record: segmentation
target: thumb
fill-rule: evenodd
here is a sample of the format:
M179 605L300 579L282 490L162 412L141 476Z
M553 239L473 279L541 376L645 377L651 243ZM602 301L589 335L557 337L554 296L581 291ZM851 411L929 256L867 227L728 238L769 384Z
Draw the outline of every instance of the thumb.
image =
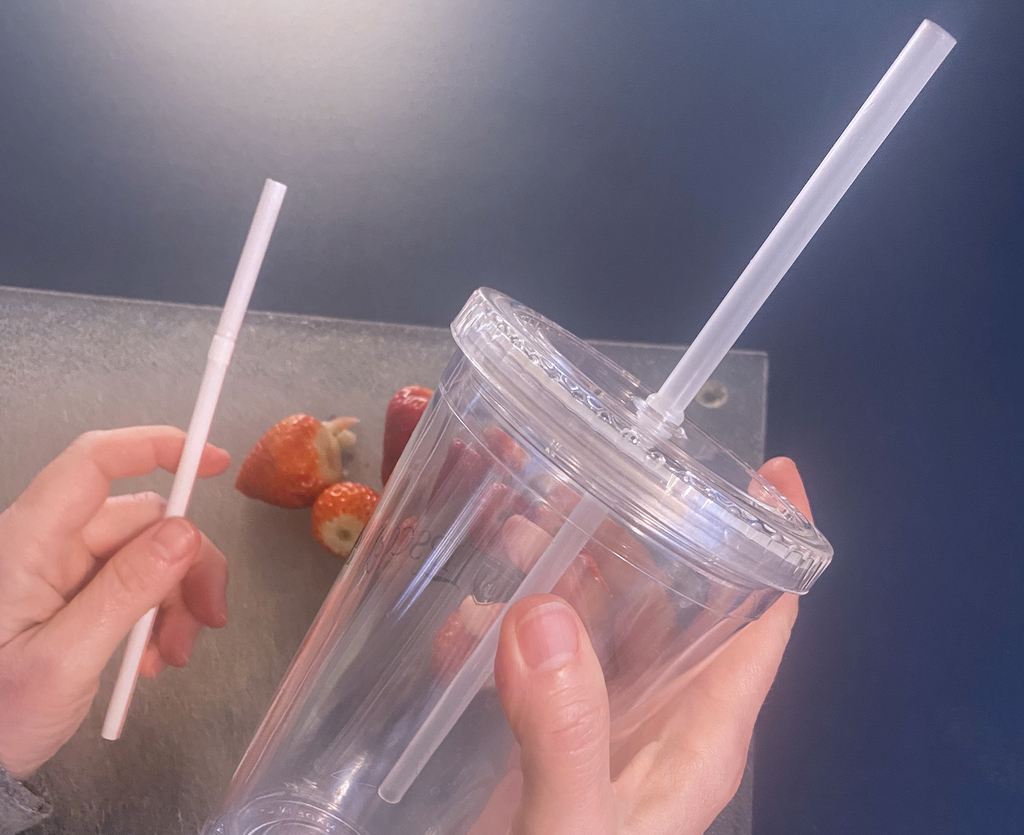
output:
M552 595L539 595L522 600L509 608L502 625L495 667L496 685L510 726L522 749L523 797L512 828L513 835L603 835L614 831L614 805L609 769L609 705L601 667L578 616L564 600Z
M166 598L181 581L199 552L202 542L201 534L193 524L182 518L176 517L161 521L137 537L110 558L89 584L52 618L40 636L60 650L86 676L98 675L119 643L142 616Z

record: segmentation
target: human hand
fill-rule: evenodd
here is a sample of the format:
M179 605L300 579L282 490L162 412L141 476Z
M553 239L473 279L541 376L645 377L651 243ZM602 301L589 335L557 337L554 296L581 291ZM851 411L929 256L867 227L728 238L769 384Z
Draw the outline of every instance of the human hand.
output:
M515 771L499 789L474 833L490 832L495 822L504 831L511 814L511 835L692 835L703 833L736 792L742 776L756 717L773 681L797 614L797 596L785 595L757 620L745 627L682 688L669 705L639 727L616 749L631 752L625 762L610 763L609 697L600 663L577 613L559 597L538 594L511 606L503 621L495 671L496 684L508 721L521 748L521 774ZM761 473L810 519L810 511L802 482L792 460L777 458L762 466ZM501 810L502 798L521 799L516 810Z
M85 717L98 687L100 673L121 640L146 611L160 605L156 626L142 661L141 673L152 678L167 665L185 666L202 626L225 626L227 567L224 557L189 521L179 518L162 521L166 502L154 493L108 497L112 480L143 475L159 467L174 472L184 447L185 433L173 427L154 426L85 433L47 466L0 518L0 763L18 780L29 776L70 738ZM227 468L231 460L225 451L207 444L199 468L199 477L215 476Z

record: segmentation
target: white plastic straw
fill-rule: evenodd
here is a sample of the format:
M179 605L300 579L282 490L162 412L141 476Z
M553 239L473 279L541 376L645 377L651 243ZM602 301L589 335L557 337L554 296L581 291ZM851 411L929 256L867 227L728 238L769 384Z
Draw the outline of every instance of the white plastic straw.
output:
M730 349L736 339L955 44L955 40L939 26L927 20L923 22L810 179L671 374L649 402L667 424L681 424L686 407ZM453 679L377 791L384 801L398 803L492 672L500 629L498 618ZM596 498L585 495L526 577L510 603L527 594L550 592L603 520L607 512Z
M174 478L164 518L184 516L187 510L203 450L206 443L221 390L237 339L287 188L280 183L268 179L265 183L218 326L209 349L207 362L177 471ZM122 730L139 672L139 666L150 635L157 611L154 607L141 618L130 633L102 728L102 737L108 740L118 740Z

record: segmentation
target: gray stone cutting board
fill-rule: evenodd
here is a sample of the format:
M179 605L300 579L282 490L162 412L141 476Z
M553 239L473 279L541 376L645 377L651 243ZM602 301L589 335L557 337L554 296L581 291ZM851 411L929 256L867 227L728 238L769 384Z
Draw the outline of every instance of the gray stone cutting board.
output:
M324 418L344 414L359 416L358 443L347 469L351 478L378 488L384 410L391 393L405 384L434 386L455 345L447 330L251 312L242 330L210 438L230 451L235 461L226 476L196 485L189 515L227 555L231 568L228 627L203 633L188 668L163 672L156 681L140 680L122 740L104 743L99 734L118 659L108 665L92 710L80 730L43 770L54 794L55 815L33 833L129 835L195 833L215 809L286 668L338 572L339 562L316 545L309 534L309 511L281 510L244 498L232 488L236 468L254 442L274 421L301 411ZM0 471L0 508L8 505L38 471L84 430L154 423L187 426L219 311L211 308L0 288L0 408L5 433ZM690 416L753 465L763 459L768 358L759 352L733 352L715 373L716 386ZM596 343L606 354L655 388L681 355L682 347ZM748 835L751 829L751 775L749 765L740 792L710 831L719 835ZM115 485L115 493L169 489L170 476L160 474Z

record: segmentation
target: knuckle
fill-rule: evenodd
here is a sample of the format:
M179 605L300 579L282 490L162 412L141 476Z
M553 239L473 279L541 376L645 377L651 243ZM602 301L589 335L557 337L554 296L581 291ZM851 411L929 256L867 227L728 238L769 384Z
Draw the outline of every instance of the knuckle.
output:
M167 506L167 499L154 491L143 491L138 493L132 494L132 500L140 505L157 509L161 511Z
M143 596L151 585L152 578L140 560L127 559L127 555L119 555L111 559L108 565L111 572L113 581L120 590L123 596L132 597Z
M105 430L91 430L81 434L73 441L68 450L74 458L78 459L78 465L95 466L105 477L106 475L98 460L101 456L97 454L98 449L110 432Z
M563 698L551 712L542 736L543 746L553 754L563 755L573 755L590 745L603 739L608 723L608 712L606 707L581 693L576 693Z
M71 444L71 448L88 456L106 433L102 430L90 430L79 435Z

